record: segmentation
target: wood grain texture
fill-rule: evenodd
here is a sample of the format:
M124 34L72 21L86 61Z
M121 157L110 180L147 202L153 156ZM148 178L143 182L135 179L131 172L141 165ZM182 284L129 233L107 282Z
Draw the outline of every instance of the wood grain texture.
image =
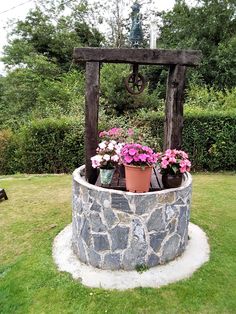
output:
M98 62L86 62L86 84L85 107L85 154L86 174L86 178L90 184L95 184L97 177L97 169L92 168L91 159L96 153L96 149L98 146L98 121L99 99L99 93L100 79L99 77L100 67Z
M177 64L181 65L190 66L196 66L200 63L202 55L201 51L189 50L171 50L161 49L125 48L119 49L121 48L74 48L73 56L74 62L97 62L120 63L129 63L165 65Z
M186 66L175 65L177 66L170 66L169 71L167 83L166 101L165 108L164 136L164 150L169 149L181 149L182 141L183 117L183 112L184 92L185 86Z

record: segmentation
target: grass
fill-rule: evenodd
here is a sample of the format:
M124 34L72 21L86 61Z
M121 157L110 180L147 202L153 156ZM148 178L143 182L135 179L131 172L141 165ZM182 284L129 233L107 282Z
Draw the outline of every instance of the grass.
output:
M235 248L236 238L236 176L229 173L225 174L198 174L194 175L192 212L191 221L202 227L208 235L211 248L210 261L199 270L189 279L159 289L147 288L139 288L121 292L87 288L72 279L69 274L58 272L52 260L52 242L57 233L71 222L71 177L67 175L31 176L23 176L1 177L0 186L6 189L9 200L0 202L0 313L84 313L115 313L119 314L175 313L236 313L236 252Z

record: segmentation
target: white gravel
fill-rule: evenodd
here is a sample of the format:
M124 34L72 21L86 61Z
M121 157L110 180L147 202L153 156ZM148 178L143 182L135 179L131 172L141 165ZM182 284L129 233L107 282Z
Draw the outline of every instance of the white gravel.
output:
M71 224L64 228L56 237L53 244L53 257L59 271L65 271L71 273L73 278L80 281L83 284L89 287L95 287L107 289L112 289L123 290L138 287L149 287L158 288L164 285L184 279L189 277L206 262L209 260L210 250L206 235L204 231L194 224L190 223L189 226L189 235L190 239L184 253L179 257L165 265L160 265L152 268L142 273L135 271L111 271L98 269L81 263L73 252L71 247L72 229Z

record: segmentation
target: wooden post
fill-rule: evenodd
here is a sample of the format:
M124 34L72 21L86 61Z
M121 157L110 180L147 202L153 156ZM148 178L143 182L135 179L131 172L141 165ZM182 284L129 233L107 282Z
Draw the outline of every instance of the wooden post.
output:
M96 149L98 145L98 120L99 98L99 83L100 69L99 62L86 62L86 85L85 108L85 157L86 173L85 171L87 181L92 184L95 184L97 177L97 169L92 168L91 161L91 157L96 154Z
M178 65L170 65L169 69L169 73L167 83L166 101L165 110L164 136L164 150L169 149L181 149L182 141L183 117L183 112L184 92L185 84L186 66L182 66Z

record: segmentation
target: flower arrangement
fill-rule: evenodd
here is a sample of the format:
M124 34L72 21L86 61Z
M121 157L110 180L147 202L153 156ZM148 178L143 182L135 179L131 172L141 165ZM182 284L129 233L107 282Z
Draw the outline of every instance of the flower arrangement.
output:
M132 138L135 133L135 132L133 129L129 128L130 129L118 128L112 128L107 131L102 131L99 133L99 137L105 139L103 140L108 140L112 139L117 141L120 142L124 142Z
M164 153L159 155L158 159L158 163L162 174L169 174L173 175L188 172L190 171L191 163L188 158L188 154L183 151L174 149L167 149Z
M123 163L127 165L142 166L150 166L154 165L157 161L159 154L155 153L150 147L141 145L141 144L136 143L132 143L130 144L125 144L122 149L121 152L121 159Z
M120 161L120 153L122 148L124 144L118 142L114 140L110 140L110 141L105 140L98 144L99 145L96 151L97 153L95 156L91 157L92 165L93 168L109 169L113 169Z

